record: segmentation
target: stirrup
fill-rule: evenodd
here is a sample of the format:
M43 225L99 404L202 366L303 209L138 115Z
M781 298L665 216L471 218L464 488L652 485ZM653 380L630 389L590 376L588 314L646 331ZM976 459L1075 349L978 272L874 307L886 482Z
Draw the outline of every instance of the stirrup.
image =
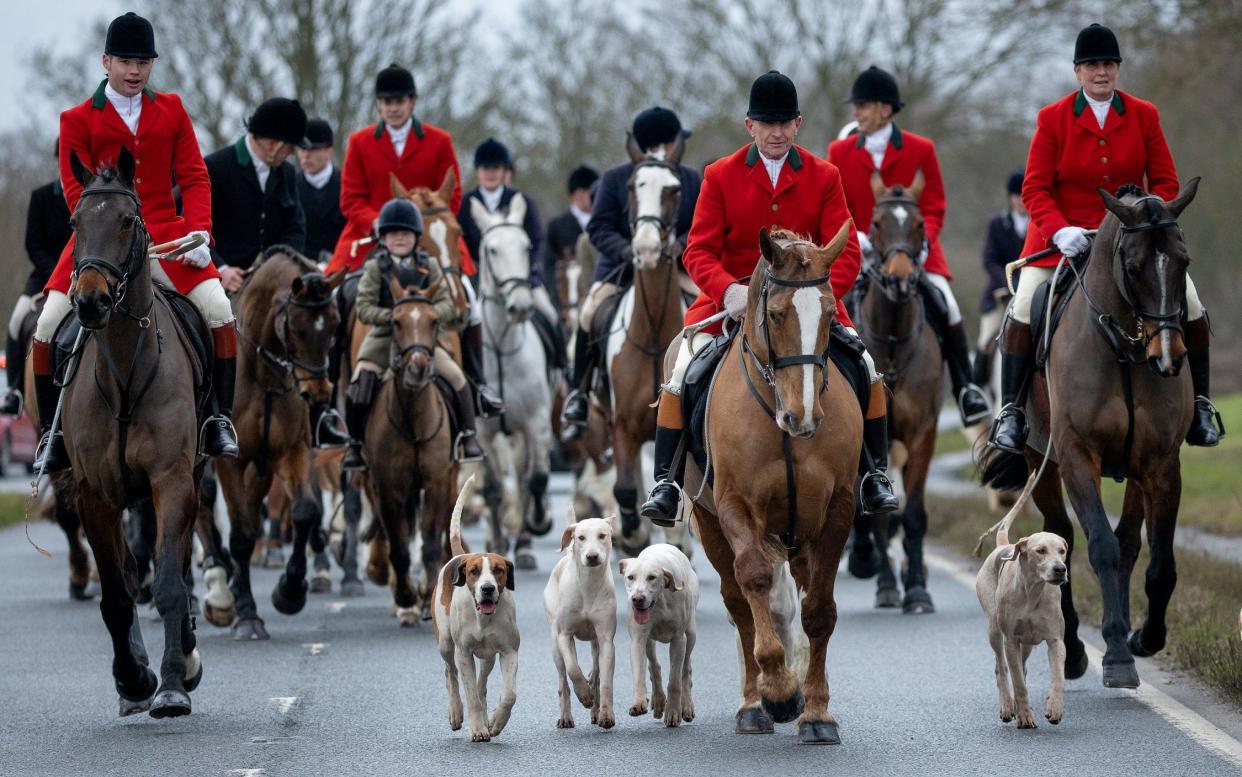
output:
M42 434L37 444L33 463L37 472L47 475L60 471L71 469L71 464L68 460L67 451L64 452L64 459L63 466L57 467L50 466L55 462L45 461L51 454L58 440L63 444L63 434L59 430L53 431L49 429L46 433Z
M6 401L9 396L16 397L17 403L17 411L10 414L5 414L15 419L19 417L25 412L25 401L23 393L16 388L10 388L5 396Z
M477 436L463 431L458 433L453 446L455 460L459 463L473 463L485 461L486 454L481 452L479 456L466 457L464 454L464 440L468 438L475 438L477 441Z
M344 431L344 421L334 407L328 407L321 414L313 434L313 447L321 449L337 449L347 446L349 437L348 433ZM326 444L321 434L325 428L330 436L335 435L337 440L344 440L344 442L329 441Z
M571 391L565 400L561 415L562 424L570 427L585 428L589 422L590 412L590 396L582 389L578 388ZM586 403L586 418L570 418L567 414L569 406L576 401L580 401Z
M959 412L963 417L964 426L972 426L985 420L991 414L990 403L982 388L973 382L969 382L958 392L957 401ZM965 416L964 399L969 393L977 396L983 406L982 410L970 416Z
M1022 454L1024 450L1000 445L996 439L1003 421L1010 415L1020 415L1024 423L1024 430L1022 436L1021 448L1025 448L1025 443L1029 430L1025 423L1025 413L1015 402L1005 403L991 424L987 440L988 447L1011 453Z
M893 485L885 470L877 469L873 469L861 477L859 484L859 501L865 501L863 497L867 489L868 483L875 479L881 486L886 486L889 493L897 501L897 505L891 510L886 510L882 512L870 511L863 509L862 511L864 515L875 515L892 513L900 509L900 499L897 498Z
M679 484L672 480L666 478L661 480L654 485L648 498L640 508L640 516L646 518L654 524L666 528L673 528L679 523L681 516L681 508L682 490ZM663 511L642 509L649 505L658 504L655 497L661 486L671 487L675 493L676 501L673 507L671 518L665 517Z
M227 427L227 431L232 440L232 445L240 450L237 433L230 417L221 413L209 417L204 422L200 428L197 451L199 455L209 456L205 451L206 436L210 425L222 423ZM234 453L231 457L237 457Z

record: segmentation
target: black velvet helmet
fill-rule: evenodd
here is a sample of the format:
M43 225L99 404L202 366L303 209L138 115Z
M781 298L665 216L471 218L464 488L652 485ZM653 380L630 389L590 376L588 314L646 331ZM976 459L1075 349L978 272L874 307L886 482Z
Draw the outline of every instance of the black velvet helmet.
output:
M656 105L639 113L634 119L631 132L636 143L643 152L663 144L674 142L683 131L679 118L673 111Z
M418 208L408 200L403 198L390 199L381 209L378 218L377 230L380 237L392 231L405 230L412 231L420 236L424 230L424 224L422 216Z
M1010 174L1007 180L1006 188L1008 194L1015 195L1021 195L1022 187L1024 179L1024 168L1019 168Z
M567 184L568 192L572 193L577 190L582 189L590 189L591 187L599 177L598 172L589 166L584 165L580 165L570 173Z
M300 148L306 148L310 145L306 135L308 121L306 113L297 100L280 97L268 99L257 107L247 123L247 130L256 137L273 139L292 144Z
M501 142L489 137L477 146L474 153L473 163L475 168L490 166L500 166L512 168L513 162L509 149Z
M148 20L131 11L112 20L107 31L104 53L111 56L139 59L153 59L158 57L155 47L153 27Z
M1093 23L1079 32L1076 41L1074 53L1074 65L1097 61L1107 61L1122 62L1117 38L1111 29L1097 23Z
M331 148L334 144L334 134L330 124L324 119L315 117L308 120L305 135L311 149Z
M799 116L800 112L796 88L791 79L776 70L771 70L753 81L750 93L747 117L753 120L772 123L789 121Z
M904 104L901 100L897 82L893 75L882 69L872 65L856 78L852 86L850 95L846 102L854 103L861 102L877 102L886 103L892 106L894 114L900 111Z
M380 71L376 78L375 87L375 98L396 98L410 96L417 96L416 84L412 73L394 62Z

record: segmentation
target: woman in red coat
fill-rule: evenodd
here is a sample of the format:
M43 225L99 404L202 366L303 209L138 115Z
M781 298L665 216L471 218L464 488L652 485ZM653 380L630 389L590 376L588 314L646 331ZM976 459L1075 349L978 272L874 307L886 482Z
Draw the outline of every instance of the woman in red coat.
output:
M859 75L852 86L850 98L859 133L830 143L827 158L840 169L846 201L858 231L858 237L864 256L872 251L867 233L876 201L871 178L878 172L884 185L910 187L921 172L925 182L917 201L924 220L925 242L921 293L928 322L936 333L950 376L954 395L965 427L981 422L990 415L990 404L980 388L971 382L969 348L960 308L949 284L951 274L939 239L946 207L944 185L934 144L930 139L898 128L892 118L903 106L895 77L874 65Z
M1180 191L1176 170L1154 105L1115 89L1121 58L1116 37L1110 29L1094 23L1079 33L1075 49L1075 74L1082 88L1040 110L1030 149L1022 191L1022 200L1031 217L1022 254L1029 255L1054 245L1066 257L1076 257L1091 248L1086 231L1098 227L1106 212L1096 187L1112 191L1131 183L1169 201ZM1023 267L1002 338L1002 406L989 443L1006 451L1021 452L1025 446L1027 430L1023 411L1015 400L1028 370L1031 350L1031 300L1037 286L1051 276L1061 257L1055 255ZM1191 445L1216 446L1222 433L1213 426L1215 411L1209 399L1208 324L1203 307L1189 275L1186 279L1186 347L1196 397L1194 418L1186 440Z
M156 56L153 28L147 20L129 12L113 20L108 29L103 64L108 75L91 98L61 114L59 147L61 179L69 211L75 210L83 188L71 171L70 154L74 154L90 170L115 163L122 148L129 148L138 166L134 181L145 226L156 245L192 234L210 240L211 220L210 182L191 122L178 96L154 92L147 86ZM220 413L208 420L203 431L204 454L237 456L237 442L230 420L235 369L236 344L233 312L206 244L176 259L152 263L152 280L185 294L198 308L211 328L215 356L212 381ZM38 408L46 437L60 394L53 381L50 342L59 324L69 312L74 240L69 240L45 288L45 304L38 321L31 350ZM59 434L43 446L47 473L69 468L69 461ZM172 191L173 179L180 187L183 215L179 215Z
M707 166L682 262L702 293L684 316L687 325L698 323L725 309L735 321L745 315L748 288L738 280L753 273L759 255L757 238L762 227L791 229L819 245L831 239L849 218L838 169L793 143L802 121L795 86L789 78L773 70L757 79L752 86L746 126L754 142ZM672 526L679 516L680 471L673 471L673 458L684 430L679 393L690 359L721 329L718 323L698 333L678 354L671 378L660 395L655 442L655 487L639 512L657 525ZM864 426L865 447L861 507L868 514L890 512L899 506L885 473L888 447L883 386L869 357L865 357L874 387ZM860 265L858 244L852 239L830 270L830 283L837 301L836 319L849 328L850 321L841 299L856 281Z

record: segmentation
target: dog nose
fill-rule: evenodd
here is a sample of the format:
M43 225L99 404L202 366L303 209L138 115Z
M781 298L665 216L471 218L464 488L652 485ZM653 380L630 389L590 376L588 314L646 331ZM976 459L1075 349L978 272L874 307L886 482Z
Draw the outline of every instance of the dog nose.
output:
M486 583L481 586L480 589L482 593L489 596L495 594L496 590L497 590L495 585L491 583Z
M1053 576L1058 579L1064 580L1067 576L1067 567L1063 564L1056 564L1052 569Z
M599 563L600 558L598 553L593 552L586 555L586 560L589 564L594 565Z

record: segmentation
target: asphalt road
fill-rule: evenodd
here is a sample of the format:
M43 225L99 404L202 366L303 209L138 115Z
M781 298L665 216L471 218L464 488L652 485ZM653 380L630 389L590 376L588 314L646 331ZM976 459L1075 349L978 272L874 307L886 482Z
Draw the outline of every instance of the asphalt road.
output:
M1242 769L1242 744L1166 695L1146 672L1140 693L1102 688L1096 669L1067 689L1065 722L1025 732L997 721L991 654L966 565L934 558L930 582L939 612L928 617L872 609L873 582L841 577L837 590L841 618L828 654L833 711L842 724L842 747L799 747L793 725L778 726L775 736L739 737L732 732L739 687L733 635L719 596L718 578L701 552L693 560L702 584L698 645L694 654L696 721L668 731L650 717L629 718L630 678L623 611L617 639L617 727L608 733L590 726L588 711L575 707L577 729L558 731L555 678L541 602L546 573L556 556L552 535L536 543L542 571L518 573L517 592L522 640L517 703L509 727L491 744L473 745L447 725L443 669L428 625L401 630L392 616L388 591L371 586L361 600L316 594L298 617L278 616L267 599L277 573L255 570L256 590L272 639L263 643L240 643L201 620L197 631L206 672L189 717L159 722L146 716L117 719L110 646L96 605L68 600L63 539L53 525L39 524L30 533L56 555L46 560L27 545L20 526L0 534L0 775L235 775L540 774L677 774L1032 775L1238 774ZM1041 710L1048 679L1042 647L1031 658L1033 694ZM142 613L148 648L158 657L162 640L153 613ZM554 480L554 514L563 515L563 482ZM499 696L496 671L490 697Z

